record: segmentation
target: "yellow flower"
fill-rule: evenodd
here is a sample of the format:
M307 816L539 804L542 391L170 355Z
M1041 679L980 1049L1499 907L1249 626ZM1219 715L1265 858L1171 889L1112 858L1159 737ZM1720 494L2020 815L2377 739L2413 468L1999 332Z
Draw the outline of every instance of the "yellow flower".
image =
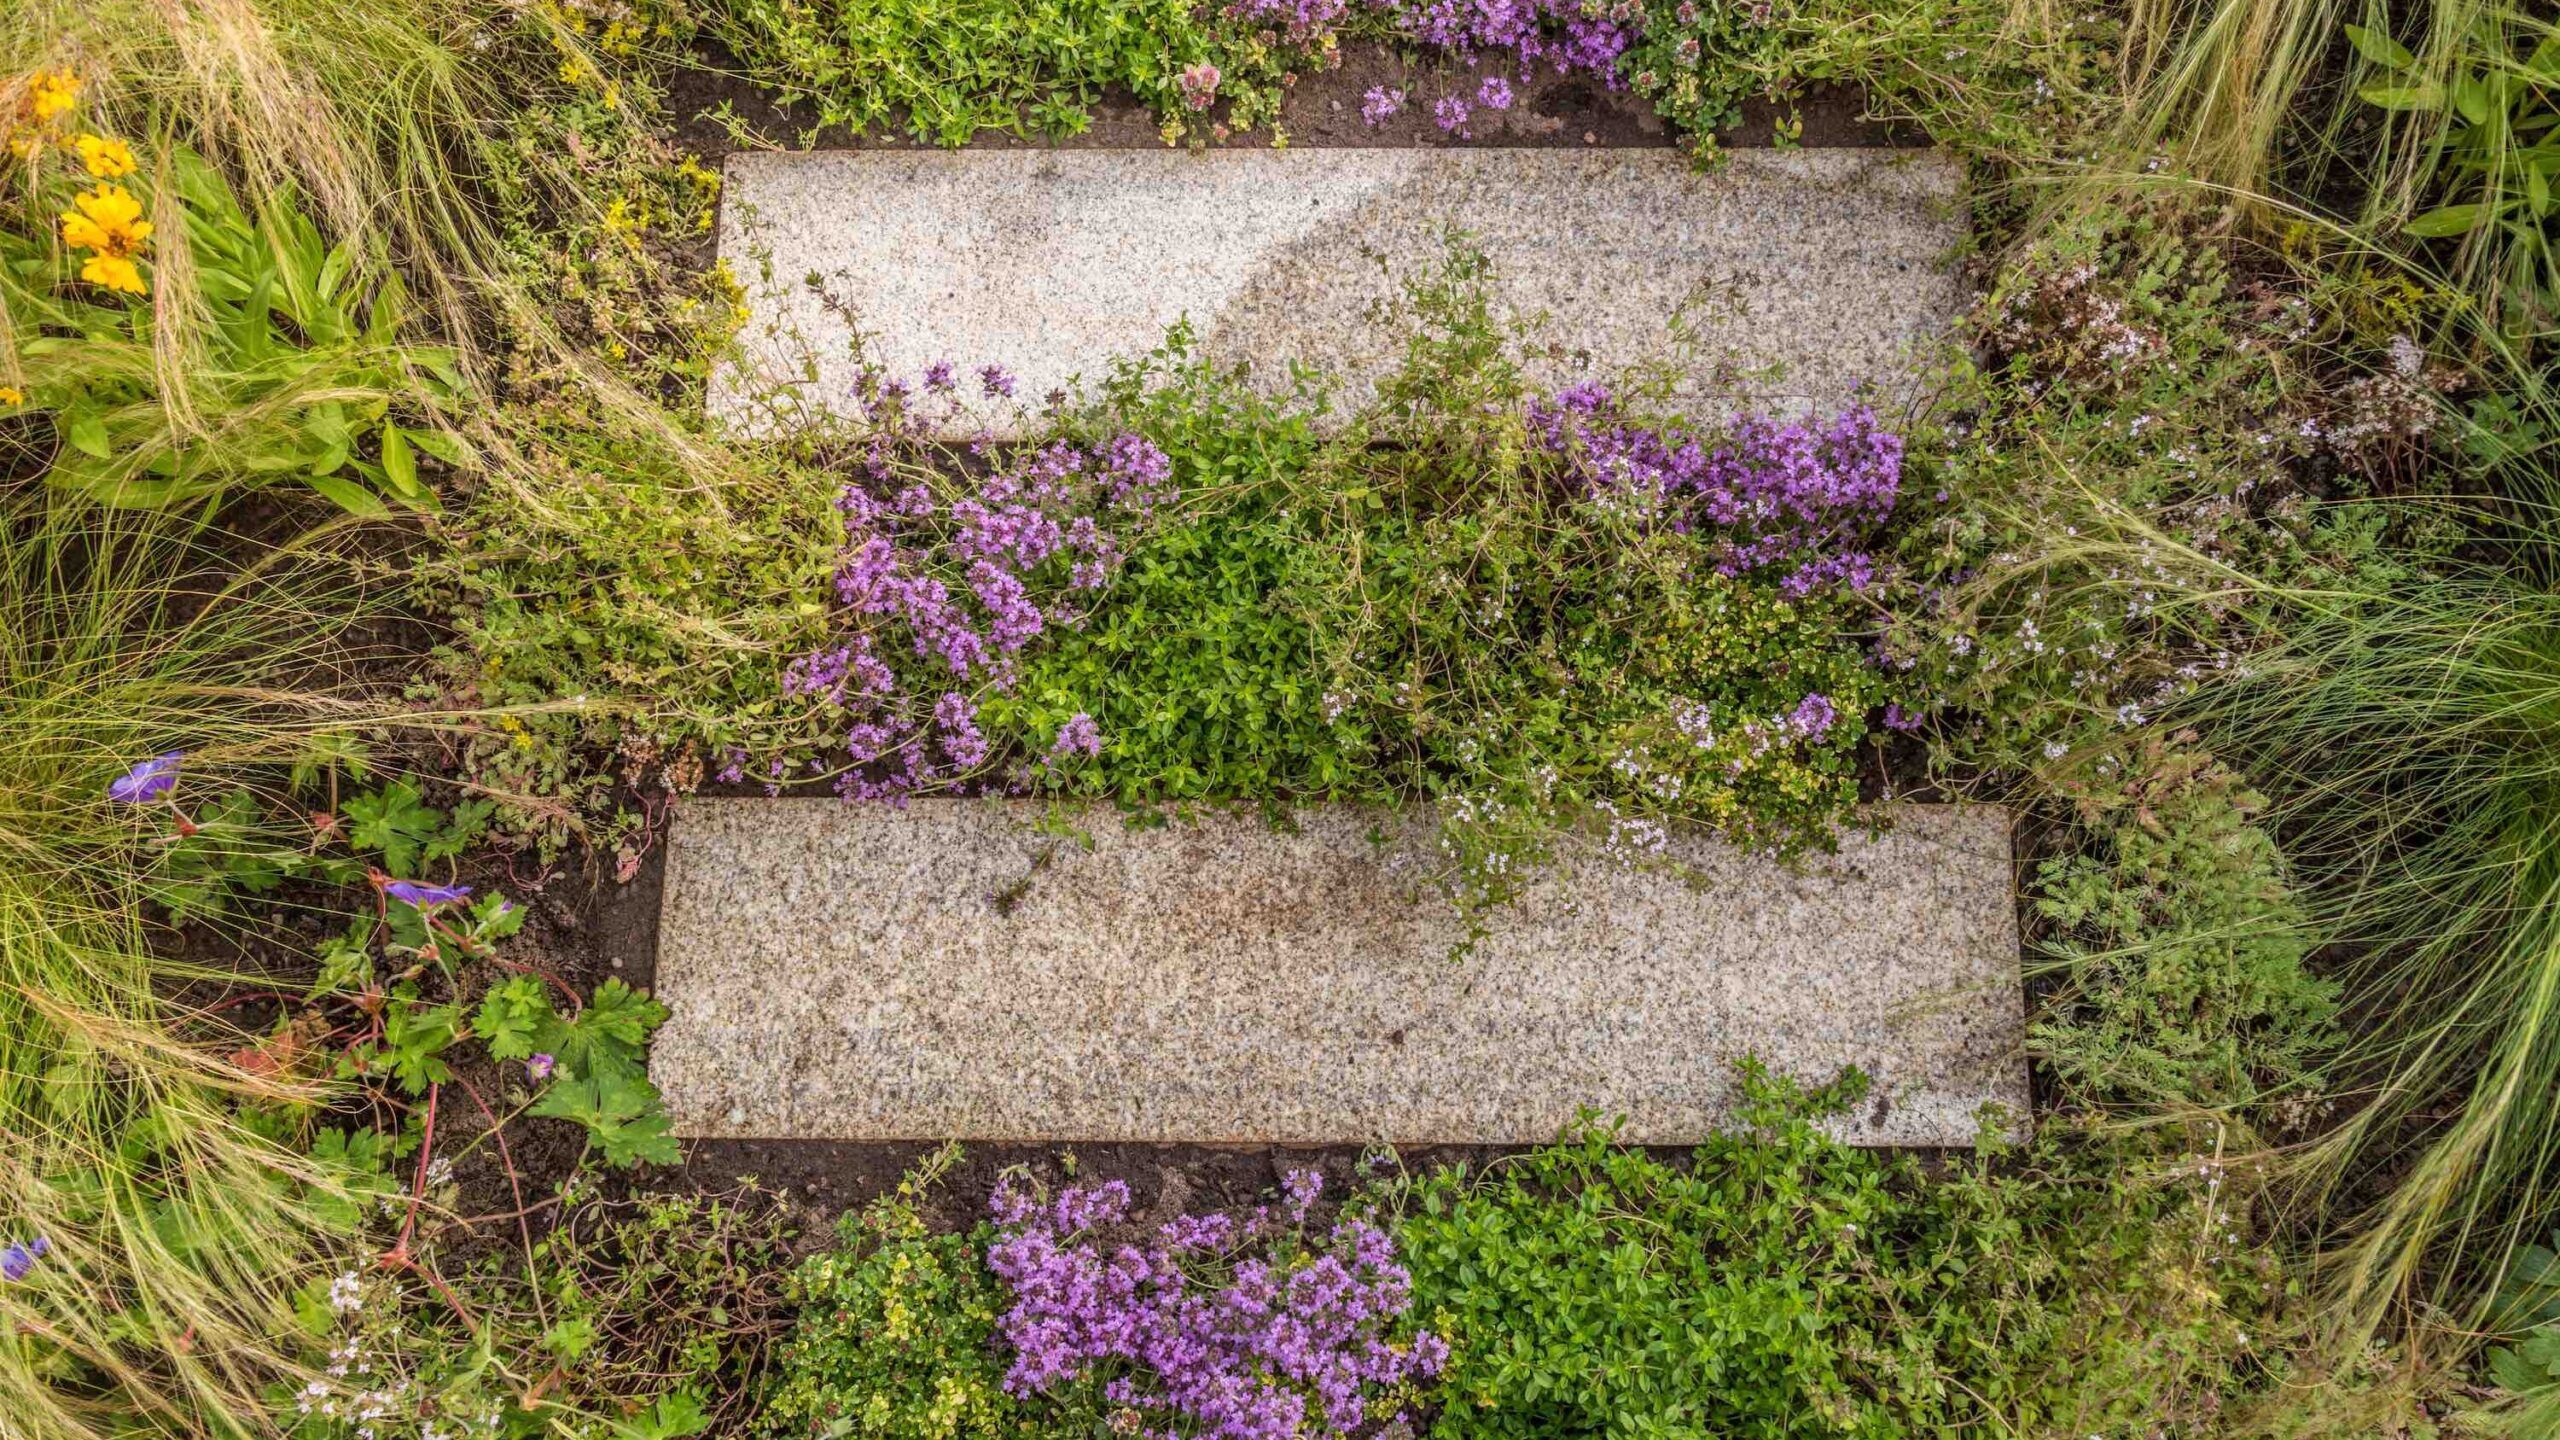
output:
M76 102L79 85L78 77L68 72L38 72L27 80L28 106L35 120L40 123L49 121L72 108Z
M0 385L0 407L16 408L24 405L26 398L22 390L14 386Z
M74 142L88 172L95 178L109 179L132 174L138 168L129 147L122 140L83 133Z
M141 219L141 203L120 185L102 184L74 198L75 210L62 213L63 239L70 246L99 252L102 256L127 259L139 253L154 228L150 222Z
M98 254L90 257L82 267L79 278L114 290L139 295L148 293L137 266L130 259L108 254Z

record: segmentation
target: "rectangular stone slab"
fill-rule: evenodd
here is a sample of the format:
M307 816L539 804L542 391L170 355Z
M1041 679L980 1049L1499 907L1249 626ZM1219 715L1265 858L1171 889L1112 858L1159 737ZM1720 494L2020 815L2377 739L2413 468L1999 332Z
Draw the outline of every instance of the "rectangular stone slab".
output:
M1865 380L1891 393L1907 388L1922 341L1940 331L1960 301L1949 258L1961 234L1958 164L1933 150L1735 150L1719 171L1701 175L1674 149L1394 149L1172 151L849 151L735 154L727 162L719 250L748 292L740 362L714 378L712 410L753 433L785 416L847 412L856 371L855 324L872 358L910 381L933 360L1009 367L1027 407L1078 375L1098 380L1111 357L1144 353L1187 316L1212 358L1249 361L1275 387L1295 360L1343 378L1342 401L1364 402L1401 347L1370 314L1420 264L1441 258L1451 226L1468 231L1492 261L1499 309L1543 319L1531 378L1549 386L1675 359L1668 324L1683 310L1700 344L1680 362L1679 391L1702 420L1744 404L1787 413L1840 407ZM989 404L944 423L947 432L1020 433L1022 411Z
M1077 819L1091 846L1038 829L1044 804L923 800L904 810L817 801L681 801L669 839L656 988L673 1013L654 1043L650 1067L683 1136L867 1140L1539 1143L1587 1108L1628 1116L1630 1141L1691 1143L1733 1118L1736 1059L1754 1052L1776 1070L1820 1080L1853 1063L1876 1079L1874 1095L1837 1128L1859 1144L1969 1145L1985 1101L2026 1114L2022 1003L2007 816L1995 808L1892 807L1887 830L1791 868L1696 838L1674 842L1692 877L1629 869L1591 854L1541 876L1470 954L1451 958L1462 931L1446 902L1416 894L1402 856L1428 829L1349 807L1305 811L1288 834L1249 814L1133 831L1107 809Z

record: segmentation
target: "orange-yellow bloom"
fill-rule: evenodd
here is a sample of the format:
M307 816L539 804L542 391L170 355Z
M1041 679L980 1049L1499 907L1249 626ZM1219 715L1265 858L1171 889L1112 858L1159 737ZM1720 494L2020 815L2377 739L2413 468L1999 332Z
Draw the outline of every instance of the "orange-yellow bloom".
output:
M83 133L74 142L86 168L93 177L107 179L133 174L137 167L131 151L123 140Z
M147 288L135 263L127 258L102 253L90 257L82 266L79 278L111 289L137 295L148 294Z
M37 123L47 122L71 109L76 102L79 85L78 77L68 72L38 72L27 79L27 105Z
M154 227L142 218L141 202L121 186L104 183L74 198L75 210L62 213L63 239L68 245L126 259L141 251Z
M73 199L76 209L61 215L63 239L67 245L96 252L81 267L81 279L130 294L148 293L135 260L155 227L141 218L141 203L121 186L103 183Z
M14 386L0 385L0 407L15 408L24 405L26 397L22 390Z

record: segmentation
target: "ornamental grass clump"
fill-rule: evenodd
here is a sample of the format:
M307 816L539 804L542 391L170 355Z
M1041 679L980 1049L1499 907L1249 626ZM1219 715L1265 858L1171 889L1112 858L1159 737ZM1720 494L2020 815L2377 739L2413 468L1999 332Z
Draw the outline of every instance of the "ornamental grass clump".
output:
M1184 1215L1148 1231L1129 1222L1129 1191L1121 1181L1067 1189L1047 1200L1013 1177L999 1187L991 1208L1000 1229L986 1260L1012 1299L997 1328L1014 1355L1004 1388L1019 1397L1095 1382L1112 1416L1111 1429L1166 1440L1280 1440L1353 1434L1370 1421L1394 1418L1447 1360L1441 1339L1406 1322L1412 1288L1391 1236L1365 1219L1347 1216L1320 1230L1309 1221L1323 1181L1312 1171L1285 1176L1283 1204L1238 1215Z

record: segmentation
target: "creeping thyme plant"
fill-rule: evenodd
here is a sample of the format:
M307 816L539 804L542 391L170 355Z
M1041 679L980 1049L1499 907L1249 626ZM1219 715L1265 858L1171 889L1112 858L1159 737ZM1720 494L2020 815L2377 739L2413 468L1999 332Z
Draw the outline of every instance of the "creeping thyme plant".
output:
M1643 395L1591 380L1550 392L1529 385L1486 309L1481 259L1462 254L1418 284L1415 356L1374 411L1320 436L1318 394L1268 399L1190 354L1184 336L1057 409L1054 438L1015 446L931 441L1012 387L1001 367L937 363L919 375L864 380L864 423L778 448L789 499L773 544L684 524L655 545L545 545L534 515L505 518L454 574L457 679L484 703L588 702L586 712L511 721L474 752L490 790L518 792L563 767L558 747L610 738L655 787L715 781L823 787L872 803L937 792L1086 796L1133 804L1356 800L1437 805L1453 884L1462 897L1500 897L1558 827L1588 826L1622 861L1658 857L1679 823L1782 852L1825 844L1856 800L1860 743L1883 726L1915 723L1867 649L1882 532L1901 494L1902 441L1872 412L1706 426L1656 416ZM733 556L759 605L697 629L631 584L677 587ZM517 596L592 595L567 613ZM824 510L813 474L844 472Z

